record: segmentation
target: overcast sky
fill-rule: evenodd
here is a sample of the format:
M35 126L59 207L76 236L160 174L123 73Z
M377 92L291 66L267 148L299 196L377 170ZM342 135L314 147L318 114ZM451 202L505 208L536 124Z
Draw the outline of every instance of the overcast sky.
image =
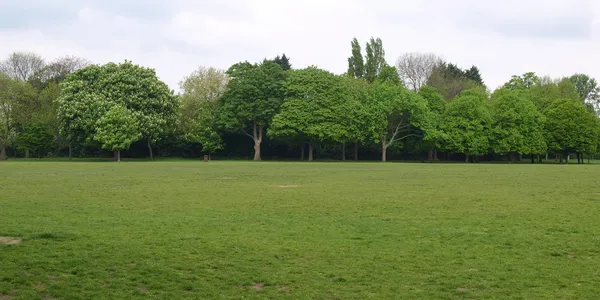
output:
M600 80L600 1L592 0L398 0L394 1L374 0L246 0L167 0L65 0L0 0L0 60L13 51L35 51L48 60L67 55L83 56L95 63L129 60L156 69L159 77L177 91L180 79L201 65L226 69L235 62L246 60L254 62L283 53L289 56L293 67L300 68L313 64L338 74L346 71L351 39L356 36L363 45L370 36L382 38L389 65L394 63L403 52L433 52L464 68L477 64L488 87L493 89L505 82L513 75L530 71L554 77L567 76L577 72L586 73Z

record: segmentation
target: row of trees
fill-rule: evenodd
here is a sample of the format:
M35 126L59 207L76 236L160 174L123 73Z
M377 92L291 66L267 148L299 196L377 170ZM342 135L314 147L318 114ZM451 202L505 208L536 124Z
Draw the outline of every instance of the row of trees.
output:
M529 73L511 78L507 83L492 92L487 89L476 65L465 70L430 53L408 53L399 57L394 67L387 64L381 39L371 38L366 44L364 56L358 39L352 40L347 73L335 74L314 66L295 70L285 55L257 63L239 62L225 70L201 67L180 81L180 93L176 94L157 78L154 70L136 65L129 61L118 64L93 65L82 59L67 56L47 64L33 53L14 53L0 64L0 158L6 158L8 147L27 156L58 155L68 148L69 157L74 149L102 149L113 152L116 159L132 145L144 145L150 158L157 146L163 156L178 148L194 149L197 145L205 153L226 153L237 145L246 150L244 140L248 140L255 160L261 160L265 140L268 150L284 147L283 155L298 155L303 159L314 160L315 152L347 159L346 144L353 145L353 158L358 159L359 153L379 152L382 161L386 161L389 153L422 154L431 160L458 154L467 161L476 161L482 157L505 157L514 160L527 156L540 161L552 154L566 162L573 153L583 164L583 155L596 153L600 126L597 115L599 90L595 79L578 73L568 78L553 79Z

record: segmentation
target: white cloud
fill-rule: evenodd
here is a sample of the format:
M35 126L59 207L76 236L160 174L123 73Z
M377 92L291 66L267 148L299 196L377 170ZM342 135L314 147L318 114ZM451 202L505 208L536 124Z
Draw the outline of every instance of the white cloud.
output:
M12 51L35 51L50 60L62 55L75 54L99 63L129 59L136 63L155 68L162 79L175 89L179 80L200 65L223 68L242 60L257 61L286 52L295 68L316 65L338 73L345 72L350 51L350 41L355 35L363 44L371 36L382 37L389 64L393 64L398 56L409 51L433 52L465 68L477 65L489 87L494 88L508 80L511 75L534 71L542 75L565 76L578 72L588 73L600 80L600 55L600 4L591 0L521 0L497 1L463 0L413 0L395 1L373 0L244 1L240 0L212 1L130 1L125 8L116 1L65 1L56 2L56 6L69 6L62 15L44 16L39 14L13 24L8 17L0 25L0 57L5 57ZM21 4L0 5L0 17L21 11L29 3L23 0Z

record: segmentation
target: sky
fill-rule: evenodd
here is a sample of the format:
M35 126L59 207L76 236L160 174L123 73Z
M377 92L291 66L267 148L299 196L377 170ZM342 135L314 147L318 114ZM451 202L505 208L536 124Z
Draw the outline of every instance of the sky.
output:
M399 56L407 52L431 52L463 68L478 66L487 86L492 90L509 80L512 75L533 71L542 76L561 77L583 72L600 80L600 1L592 0L391 0L278 0L168 0L52 0L0 0L0 60L15 51L33 51L50 61L64 55L75 55L99 64L128 60L155 69L158 76L177 92L180 80L200 66L224 69L239 61L257 62L285 53L295 69L314 65L339 74L347 71L347 59L351 53L350 41L356 36L363 46L370 37L382 38L388 64L393 65Z

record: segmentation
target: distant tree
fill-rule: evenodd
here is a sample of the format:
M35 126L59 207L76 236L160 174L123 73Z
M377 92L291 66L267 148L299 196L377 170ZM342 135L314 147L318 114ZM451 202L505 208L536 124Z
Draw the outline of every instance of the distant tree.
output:
M230 78L228 88L221 98L217 108L217 125L222 129L233 132L242 132L254 141L254 160L261 160L261 145L265 128L270 124L273 117L278 111L283 101L283 85L285 77L285 73L279 64L266 60L259 64L252 64L245 62L234 64L227 72Z
M526 73L521 76L513 75L510 81L506 83L503 87L504 87L510 90L524 89L528 89L532 87L540 82L540 78L533 72L529 72L527 73Z
M370 40L366 45L365 66L365 79L369 82L375 81L378 77L381 71L387 64L385 58L385 53L382 42L381 38L374 39L372 36Z
M599 130L600 130L597 117L587 112L585 107L576 101L571 99L560 99L553 102L548 108L545 113L546 119L545 128L545 132L548 143L550 149L564 155L567 165L569 161L569 155L573 153L582 154L591 154L597 152Z
M121 151L129 148L131 144L141 138L141 135L138 123L132 112L122 105L114 105L107 103L101 106L110 107L108 111L99 119L95 122L96 130L93 139L101 144L103 149L114 151L117 153L117 161L121 162ZM95 99L94 101L104 101L101 99Z
M479 69L475 66L473 66L469 69L464 71L464 76L468 79L478 84L479 85L484 86L484 82L480 74L480 73Z
M464 91L457 97L447 105L442 122L442 126L446 139L444 143L447 150L457 153L464 153L466 156L466 162L468 162L470 157L480 155L486 154L490 148L489 133L492 118L487 103L487 94L483 88L477 88Z
M25 82L18 79L13 79L0 72L0 160L7 160L6 148L15 141L17 135L18 125L25 123L28 117L26 110L26 104L34 99L36 95L35 91L32 86Z
M290 70L292 67L289 61L289 59L284 53L280 58L279 54L274 60L274 62L280 65L284 71Z
M600 88L597 83L596 79L592 78L587 75L583 74L575 74L568 78L573 84L582 101L589 107L591 111L596 112L600 111Z
M495 92L492 97L492 108L491 145L494 152L501 154L510 154L513 161L516 157L512 154L525 154L536 155L545 153L547 149L543 130L544 122L543 117L532 102L528 98L525 91L511 91L507 89L500 89Z
M30 52L15 52L10 54L8 58L0 63L0 71L12 78L15 78L26 82L29 78L38 73L45 67L44 59L40 56L34 53Z
M181 129L185 139L189 142L202 144L203 151L210 153L223 148L221 138L214 123L215 114L219 98L225 93L229 79L223 70L212 68L200 67L180 82L180 89L184 92L181 96L182 104L181 123L180 121Z
M348 75L352 77L359 78L363 78L365 74L365 65L361 51L361 47L359 42L356 37L351 41L352 51L352 56L348 58Z
M70 74L78 70L91 65L91 62L86 59L74 56L65 56L56 59L32 75L28 80L32 85L40 90L47 86L51 82L59 83L65 79Z
M430 113L430 127L431 129L429 133L424 139L424 147L428 152L428 161L437 160L437 149L442 148L443 138L442 125L441 121L446 107L446 103L442 95L434 88L426 85L420 87L418 94L427 102L427 106Z
M442 63L442 64L435 66L427 80L426 84L437 89L444 97L445 101L450 101L460 94L463 91L475 88L479 85L475 82L467 78L464 71L457 66L451 63Z
M423 98L401 86L395 85L388 82L382 82L376 81L372 86L369 94L366 109L370 111L374 119L374 129L378 134L382 149L382 162L387 161L387 149L395 143L412 136L419 136L421 132L427 132L429 124L427 104Z
M381 70L377 79L378 81L387 82L396 85L402 85L402 82L399 76L398 72L396 68L392 66L386 65Z
M413 52L411 53L406 53L399 57L396 63L396 67L402 81L406 86L408 88L415 92L419 90L421 86L425 85L435 68L443 63L443 60L433 53L417 53Z
M153 158L152 145L161 139L164 135L174 132L178 125L180 109L180 102L166 84L158 79L154 70L136 65L128 61L119 64L109 63L101 66L93 65L76 71L66 78L61 85L61 95L58 100L58 117L63 135L67 137L69 141L76 141L82 143L94 143L97 129L96 122L101 118L115 105L121 105L130 112L137 123L141 134L140 138L147 143L150 157Z
M40 158L44 156L46 150L50 147L52 143L54 138L52 134L47 125L43 123L38 122L36 123L32 123L24 126L23 131L19 132L16 141L16 145L23 150L30 151L35 155Z

